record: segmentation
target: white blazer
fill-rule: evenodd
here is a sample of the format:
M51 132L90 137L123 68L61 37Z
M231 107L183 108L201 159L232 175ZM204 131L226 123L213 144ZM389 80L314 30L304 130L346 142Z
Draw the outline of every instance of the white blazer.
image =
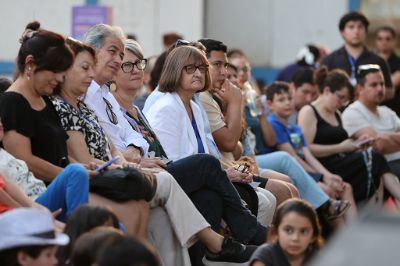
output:
M183 103L179 96L175 93L165 93L160 99L148 109L145 115L155 133L158 137L169 159L173 160L177 160L191 155L198 154L198 146L195 132ZM202 142L206 153L209 153L204 130L204 124L200 108L192 99L190 103L193 113Z

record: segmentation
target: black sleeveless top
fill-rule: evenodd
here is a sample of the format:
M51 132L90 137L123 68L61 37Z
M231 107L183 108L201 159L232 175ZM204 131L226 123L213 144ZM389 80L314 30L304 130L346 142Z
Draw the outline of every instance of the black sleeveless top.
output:
M337 144L347 139L348 135L342 125L341 117L340 117L339 113L335 113L336 118L339 124L338 126L334 126L321 117L317 110L314 106L310 104L310 106L313 110L316 116L317 120L316 132L313 143L318 144L322 144L326 145Z

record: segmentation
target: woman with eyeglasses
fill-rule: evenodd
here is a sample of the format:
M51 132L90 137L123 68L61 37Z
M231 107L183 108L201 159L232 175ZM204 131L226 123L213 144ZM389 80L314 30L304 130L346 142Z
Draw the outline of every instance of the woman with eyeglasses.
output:
M101 127L95 112L91 110L79 98L86 92L88 85L93 77L94 53L93 49L82 43L72 40L68 40L68 44L75 54L75 62L66 74L65 81L61 86L58 95L51 99L59 115L64 128L70 137L68 146L69 150L76 160L83 163L92 161L101 162L110 158L110 151L114 151L113 145ZM160 237L158 229L153 229L156 223L154 217L158 217L159 221L163 223L163 239L153 239L154 244L157 248L163 260L172 265L187 265L185 248L174 242L175 237L170 237L175 233L184 244L191 243L192 239L187 239L187 232L191 233L190 237L198 238L213 252L222 250L225 254L227 249L236 250L239 259L243 259L243 255L248 256L241 248L246 248L242 244L227 238L226 240L214 232L193 205L172 176L160 173L156 175L157 181L157 189L154 201L150 203L152 208L159 206L165 210L161 213L152 209L149 228L153 238ZM121 67L121 72L129 70L128 75L131 82L136 79L140 80L140 86L143 78L143 70L146 64L146 60L138 59L126 61ZM191 221L196 220L192 224L183 230L175 223L178 213L182 214L182 210L185 210L186 219ZM138 76L130 75L133 70L132 65L142 73ZM143 158L149 168L152 158ZM134 215L134 209L125 213L126 217ZM175 207L174 213L170 213L170 206ZM171 249L175 252L175 256L165 255L171 253ZM169 220L172 226L168 225L165 217ZM122 156L120 163L126 163ZM161 243L172 244L167 246ZM160 159L155 157L154 161Z
M115 156L120 156L118 163L126 166L130 165L123 158L121 154L108 139L107 135L100 125L96 115L79 98L85 94L94 74L93 69L95 58L95 52L91 47L69 37L65 42L73 53L75 58L72 65L65 74L64 82L59 85L55 90L55 94L50 99L52 104L57 113L63 129L68 136L66 143L68 153L71 158L78 162L85 164L94 164L99 165ZM148 204L140 201L130 201L119 203L92 193L90 195L90 202L102 206L108 206L112 208L125 227L128 234L144 239L147 239L147 226Z
M53 211L62 208L62 212L58 219L65 221L75 208L88 201L88 171L80 164L69 164L69 159L65 142L67 137L61 126L56 112L47 96L53 93L54 88L62 81L64 75L73 62L73 55L65 44L65 39L60 35L40 28L40 24L36 21L28 24L20 40L21 44L17 59L17 65L18 73L15 81L0 98L0 115L3 126L0 131L4 130L4 136L2 142L4 149L0 149L0 174L16 182L29 197Z
M157 134L169 158L174 160L198 153L209 153L204 134L204 127L200 109L192 99L196 93L207 89L211 84L210 75L208 74L208 62L205 56L201 51L194 47L188 46L182 46L175 49L168 55L159 84L161 92L167 92L162 98L157 101L157 105L153 105L148 111L146 115L153 129Z
M238 240L246 242L252 237L253 243L257 243L257 235L263 243L265 240L263 233L257 233L253 236L255 228L260 228L261 224L253 224L256 222L255 217L250 214L248 209L241 208L240 198L235 189L226 176L225 172L221 170L221 166L217 159L210 155L206 154L194 154L179 160L171 161L166 166L166 170L173 175L179 184L193 201L196 206L202 206L202 200L206 197L209 190L211 190L223 199L223 218L230 227L233 234ZM149 144L149 153L156 157L155 160L162 158L169 160L166 153L157 136L154 132L144 114L140 111L138 107L133 105L136 96L142 85L143 79L143 69L146 65L141 46L136 42L128 39L125 43L125 54L121 68L116 77L116 90L112 93L120 105L125 117L134 130L141 133ZM214 220L212 226L216 231L220 226L220 221ZM208 198L211 204L217 204L213 198ZM202 214L209 218L209 214L203 211ZM192 43L192 45L203 47L198 43ZM191 255L193 262L193 249ZM203 169L207 169L206 173ZM160 95L163 97L164 93Z
M370 199L376 203L380 202L382 199L381 189L379 189L383 183L380 179L391 178L390 170L387 162L383 156L379 153L375 152L371 149L372 141L362 137L356 141L351 140L343 127L339 109L347 105L353 96L353 88L346 73L340 70L330 71L324 66L316 71L315 75L315 79L320 91L319 97L313 102L300 110L298 118L298 123L302 130L309 146L310 150L329 171L342 177L343 181L347 182L351 185L356 203L359 203ZM386 188L394 195L400 195L400 185Z
M126 164L122 153L118 151L109 139L104 130L101 126L96 115L81 99L85 94L94 76L93 65L94 67L95 51L91 47L84 44L79 41L68 38L66 42L75 55L74 64L67 72L63 83L55 89L55 94L51 99L54 106L60 117L61 122L69 137L67 141L68 153L74 159L82 163L87 163L96 162L101 164L109 160L113 157L119 156L120 158L117 163L122 164Z

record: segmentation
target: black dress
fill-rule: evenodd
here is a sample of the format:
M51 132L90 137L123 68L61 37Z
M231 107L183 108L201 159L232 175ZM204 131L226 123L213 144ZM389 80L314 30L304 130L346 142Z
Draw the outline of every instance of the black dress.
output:
M384 156L379 153L372 151L355 151L357 152L341 153L324 157L318 157L319 160L329 171L342 177L344 181L349 183L352 187L355 200L357 203L362 201L371 197L379 186L381 176L385 173L390 172L389 166ZM342 125L340 115L336 112L336 118L338 122L338 126L334 126L332 125L322 118L314 106L310 105L316 115L317 121L317 128L313 143L317 144L328 145L337 144L347 139L348 135ZM372 165L370 169L370 176L368 171L367 164L369 157L371 158Z

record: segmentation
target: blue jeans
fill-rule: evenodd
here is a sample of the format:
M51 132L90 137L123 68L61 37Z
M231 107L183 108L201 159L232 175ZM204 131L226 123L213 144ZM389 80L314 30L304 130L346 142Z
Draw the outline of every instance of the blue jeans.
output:
M61 214L56 218L59 220L65 222L66 220L77 207L88 202L89 182L87 171L81 164L70 164L50 183L45 192L40 195L36 200L36 202L46 207L52 212L61 208L62 210Z
M299 192L301 197L308 201L312 204L314 208L317 208L329 200L329 197L320 187L314 180L295 159L286 152L282 151L278 151L267 154L259 155L256 156L256 160L260 168L270 169L287 175L291 178L295 187L297 188Z

